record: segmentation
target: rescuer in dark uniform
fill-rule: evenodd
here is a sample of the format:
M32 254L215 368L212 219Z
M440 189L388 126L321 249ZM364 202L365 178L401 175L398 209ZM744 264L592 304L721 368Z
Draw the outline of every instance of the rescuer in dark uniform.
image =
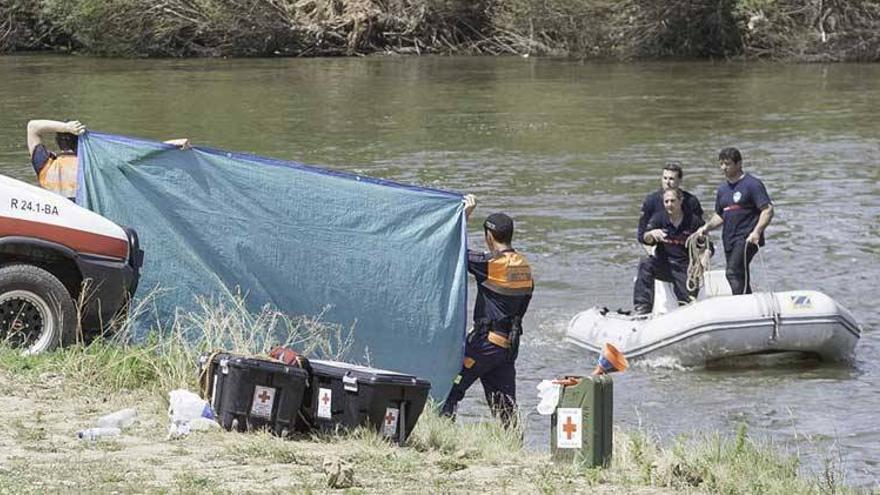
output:
M704 225L702 217L683 211L683 192L679 189L667 189L663 194L664 211L656 212L647 223L642 240L647 244L656 246L655 254L649 257L647 262L640 265L640 270L634 290L637 296L646 297L649 290L653 292L654 279L672 281L676 297L680 305L686 304L697 297L696 291L690 293L687 288L689 256L686 246L687 239Z
M703 210L699 201L694 195L681 189L681 185L683 178L683 170L679 162L673 161L666 163L662 169L661 188L647 195L643 202L637 230L637 241L648 248L648 255L641 258L639 264L637 272L639 277L649 272L657 260L652 259L655 255L652 243L645 241L644 235L647 230L647 224L655 214L663 212L665 207L663 197L664 192L671 189L681 190L682 196L682 209L687 216L694 215L702 219ZM638 278L634 287L633 301L635 314L646 314L651 313L654 299L654 285ZM666 281L672 280L665 278L664 273L656 278Z
M718 227L723 225L722 236L726 259L726 277L733 295L751 294L749 266L759 247L764 245L764 232L774 216L774 208L763 182L743 170L742 155L737 148L723 148L719 154L719 166L726 179L717 189L715 211L712 217L700 230L701 236Z
M490 251L484 253L468 250L468 271L475 276L478 289L473 314L473 328L467 336L463 366L453 382L452 388L443 405L441 414L454 417L458 405L468 389L477 379L481 380L487 401L494 415L500 418L506 427L516 422L516 380L515 361L518 353L519 339L522 332L522 320L530 302L534 286L530 266L526 258L511 247L514 225L513 220L505 213L494 213L487 218L483 225L486 245ZM465 200L465 212L467 219L477 204L474 195L466 195Z

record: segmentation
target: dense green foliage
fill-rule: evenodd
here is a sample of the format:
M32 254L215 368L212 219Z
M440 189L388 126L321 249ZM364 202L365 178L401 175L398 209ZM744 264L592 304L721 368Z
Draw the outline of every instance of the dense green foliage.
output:
M880 60L880 0L673 0L662 2L643 0L160 0L0 0L0 52L40 49L71 50L114 56L255 56L278 55L300 56L402 53L527 54L619 59L673 57L730 57L737 56L805 60Z

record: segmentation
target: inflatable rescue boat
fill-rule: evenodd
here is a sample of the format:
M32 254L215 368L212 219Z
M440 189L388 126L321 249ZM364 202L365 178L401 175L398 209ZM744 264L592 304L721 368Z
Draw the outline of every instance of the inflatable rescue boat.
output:
M806 290L756 293L732 296L723 271L711 271L706 276L705 283L698 300L686 306L678 307L670 283L656 281L654 309L651 314L634 316L595 307L575 315L568 325L566 340L597 353L606 342L614 344L632 362L648 360L659 365L694 367L715 361L750 355L792 352L813 355L825 361L851 361L862 331L849 311L821 292Z

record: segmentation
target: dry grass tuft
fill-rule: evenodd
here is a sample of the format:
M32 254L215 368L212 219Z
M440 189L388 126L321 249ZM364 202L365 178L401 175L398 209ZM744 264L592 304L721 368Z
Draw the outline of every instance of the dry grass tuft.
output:
M291 346L306 355L319 355L335 359L344 358L352 344L352 330L321 321L322 315L311 317L296 317L287 315L265 306L255 313L249 311L242 296L234 296L225 301L199 299L197 311L178 314L168 328L154 327L142 338L138 337L140 328L150 315L154 294L144 298L124 317L113 323L110 330L87 343L82 342L44 355L26 356L13 349L0 347L0 367L30 375L50 373L65 377L73 386L71 393L147 389L165 397L168 391L177 388L197 389L197 361L200 354L218 349L248 355L264 355L276 345Z

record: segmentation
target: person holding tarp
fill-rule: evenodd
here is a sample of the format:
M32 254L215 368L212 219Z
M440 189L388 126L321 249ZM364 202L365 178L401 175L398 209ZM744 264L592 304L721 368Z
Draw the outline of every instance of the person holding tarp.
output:
M41 187L75 201L78 184L78 163L77 159L78 143L78 137L86 131L86 126L76 120L65 122L50 120L30 120L27 125L27 144L31 162ZM51 152L44 144L45 136L54 132L56 143L59 149L58 153ZM185 149L190 146L189 140L185 138L164 141L169 144Z
M27 125L27 143L32 165L37 176L40 186L70 199L75 199L77 186L77 152L78 136L85 132L85 126L77 120L65 122L49 120L30 120ZM55 139L59 150L57 154L49 151L43 143L44 136L51 133L55 133Z
M511 245L514 229L513 219L503 213L493 213L483 223L485 240L489 251L485 253L468 250L468 270L476 278L478 290L473 311L474 325L467 337L463 366L453 381L452 388L442 407L441 414L454 419L457 407L468 389L477 379L481 380L487 401L494 415L500 418L506 427L515 423L516 405L516 375L515 364L522 332L522 319L528 308L534 287L530 265L525 257L513 249ZM465 214L468 219L476 205L476 198L468 194L465 198Z

